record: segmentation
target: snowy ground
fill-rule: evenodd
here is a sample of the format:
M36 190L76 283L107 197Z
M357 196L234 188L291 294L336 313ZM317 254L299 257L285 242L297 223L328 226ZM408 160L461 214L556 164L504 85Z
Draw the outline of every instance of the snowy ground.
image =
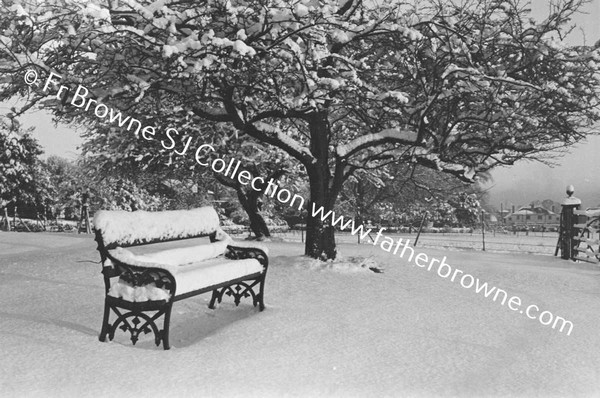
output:
M271 258L266 294L267 309L260 314L247 302L236 308L226 301L215 312L206 308L208 295L188 299L175 304L171 331L172 351L157 349L148 338L133 347L122 334L112 343L100 343L97 339L102 313L103 289L99 263L95 243L90 236L42 233L34 234L0 232L0 397L45 396L59 397L193 396L320 397L441 396L518 396L527 397L600 396L600 270L591 265L576 264L549 256L447 251L421 247L428 255L439 258L446 256L448 263L572 321L575 325L571 337L553 330L435 275L409 266L407 262L370 245L340 244L340 249L345 256L362 256L378 262L387 271L383 274L313 269L297 257L304 251L300 243L269 243Z

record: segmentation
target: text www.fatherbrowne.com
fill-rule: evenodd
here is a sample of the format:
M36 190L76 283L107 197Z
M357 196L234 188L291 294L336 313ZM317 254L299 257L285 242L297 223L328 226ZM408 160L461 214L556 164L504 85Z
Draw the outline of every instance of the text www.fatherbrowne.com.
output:
M476 277L457 268L450 266L446 261L446 255L441 260L431 257L422 252L416 252L414 248L409 246L410 240L400 238L395 242L393 238L382 235L385 228L380 228L373 242L375 246L379 244L382 250L395 255L399 252L400 257L409 261L413 265L425 269L429 272L434 271L441 278L448 278L452 282L458 282L463 288L468 289L474 288L476 294L481 294L486 298L490 298L504 306L506 303L510 310L516 311L532 320L537 320L540 324L570 335L574 326L572 322L549 311L540 312L540 308L534 304L524 307L520 296L509 296L505 290L490 285L486 282L482 282ZM313 205L312 213L314 217L319 216L322 221L330 221L332 226L337 226L342 230L349 229L352 235L360 234L362 240L369 236L371 229L364 229L362 224L356 227L353 219L344 221L343 215L336 218L335 212L330 211L325 213L323 208L317 208Z

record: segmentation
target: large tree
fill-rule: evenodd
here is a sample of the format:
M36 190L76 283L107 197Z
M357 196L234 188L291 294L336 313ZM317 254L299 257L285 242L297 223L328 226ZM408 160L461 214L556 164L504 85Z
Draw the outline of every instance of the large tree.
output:
M54 110L56 114L78 114L84 118L95 119L94 112L72 107L64 91L57 101L55 87L42 84L30 90L22 81L26 70L33 67L44 79L51 72L61 75L61 83L75 91L80 84L90 91L88 97L132 113L160 103L178 103L190 119L228 123L244 135L287 152L303 166L308 176L312 206L332 210L345 181L358 170L371 170L392 163L418 163L471 181L482 171L574 143L585 136L584 129L598 119L598 49L583 46L566 47L559 41L568 30L569 19L583 1L556 0L547 19L535 23L518 0L492 0L411 2L391 0L382 4L358 0L259 0L171 1L131 0L126 2L96 1L86 5L70 0L59 0L41 5L37 3L3 6L0 22L0 70L13 78L2 80L3 97L29 93L28 106L39 103ZM306 255L332 259L336 254L333 228L308 211Z
M48 194L48 177L41 166L39 157L43 152L35 139L30 134L32 129L24 130L18 121L13 118L0 118L0 210L10 204L14 205L18 204L39 205Z

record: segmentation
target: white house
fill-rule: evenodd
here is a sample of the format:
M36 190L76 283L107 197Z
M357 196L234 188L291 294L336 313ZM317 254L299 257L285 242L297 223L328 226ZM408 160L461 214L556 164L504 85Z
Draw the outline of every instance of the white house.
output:
M505 223L507 225L546 225L550 224L555 225L560 223L560 214L555 213L552 211L540 206L531 206L529 207L522 207L517 211L511 213L504 217Z

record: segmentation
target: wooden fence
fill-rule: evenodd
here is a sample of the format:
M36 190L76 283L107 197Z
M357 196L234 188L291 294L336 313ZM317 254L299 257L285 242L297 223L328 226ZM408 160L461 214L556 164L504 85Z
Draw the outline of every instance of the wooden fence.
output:
M600 209L596 210L574 210L573 214L578 217L577 222L573 225L574 233L572 239L573 249L571 259L576 260L593 263L600 263Z

